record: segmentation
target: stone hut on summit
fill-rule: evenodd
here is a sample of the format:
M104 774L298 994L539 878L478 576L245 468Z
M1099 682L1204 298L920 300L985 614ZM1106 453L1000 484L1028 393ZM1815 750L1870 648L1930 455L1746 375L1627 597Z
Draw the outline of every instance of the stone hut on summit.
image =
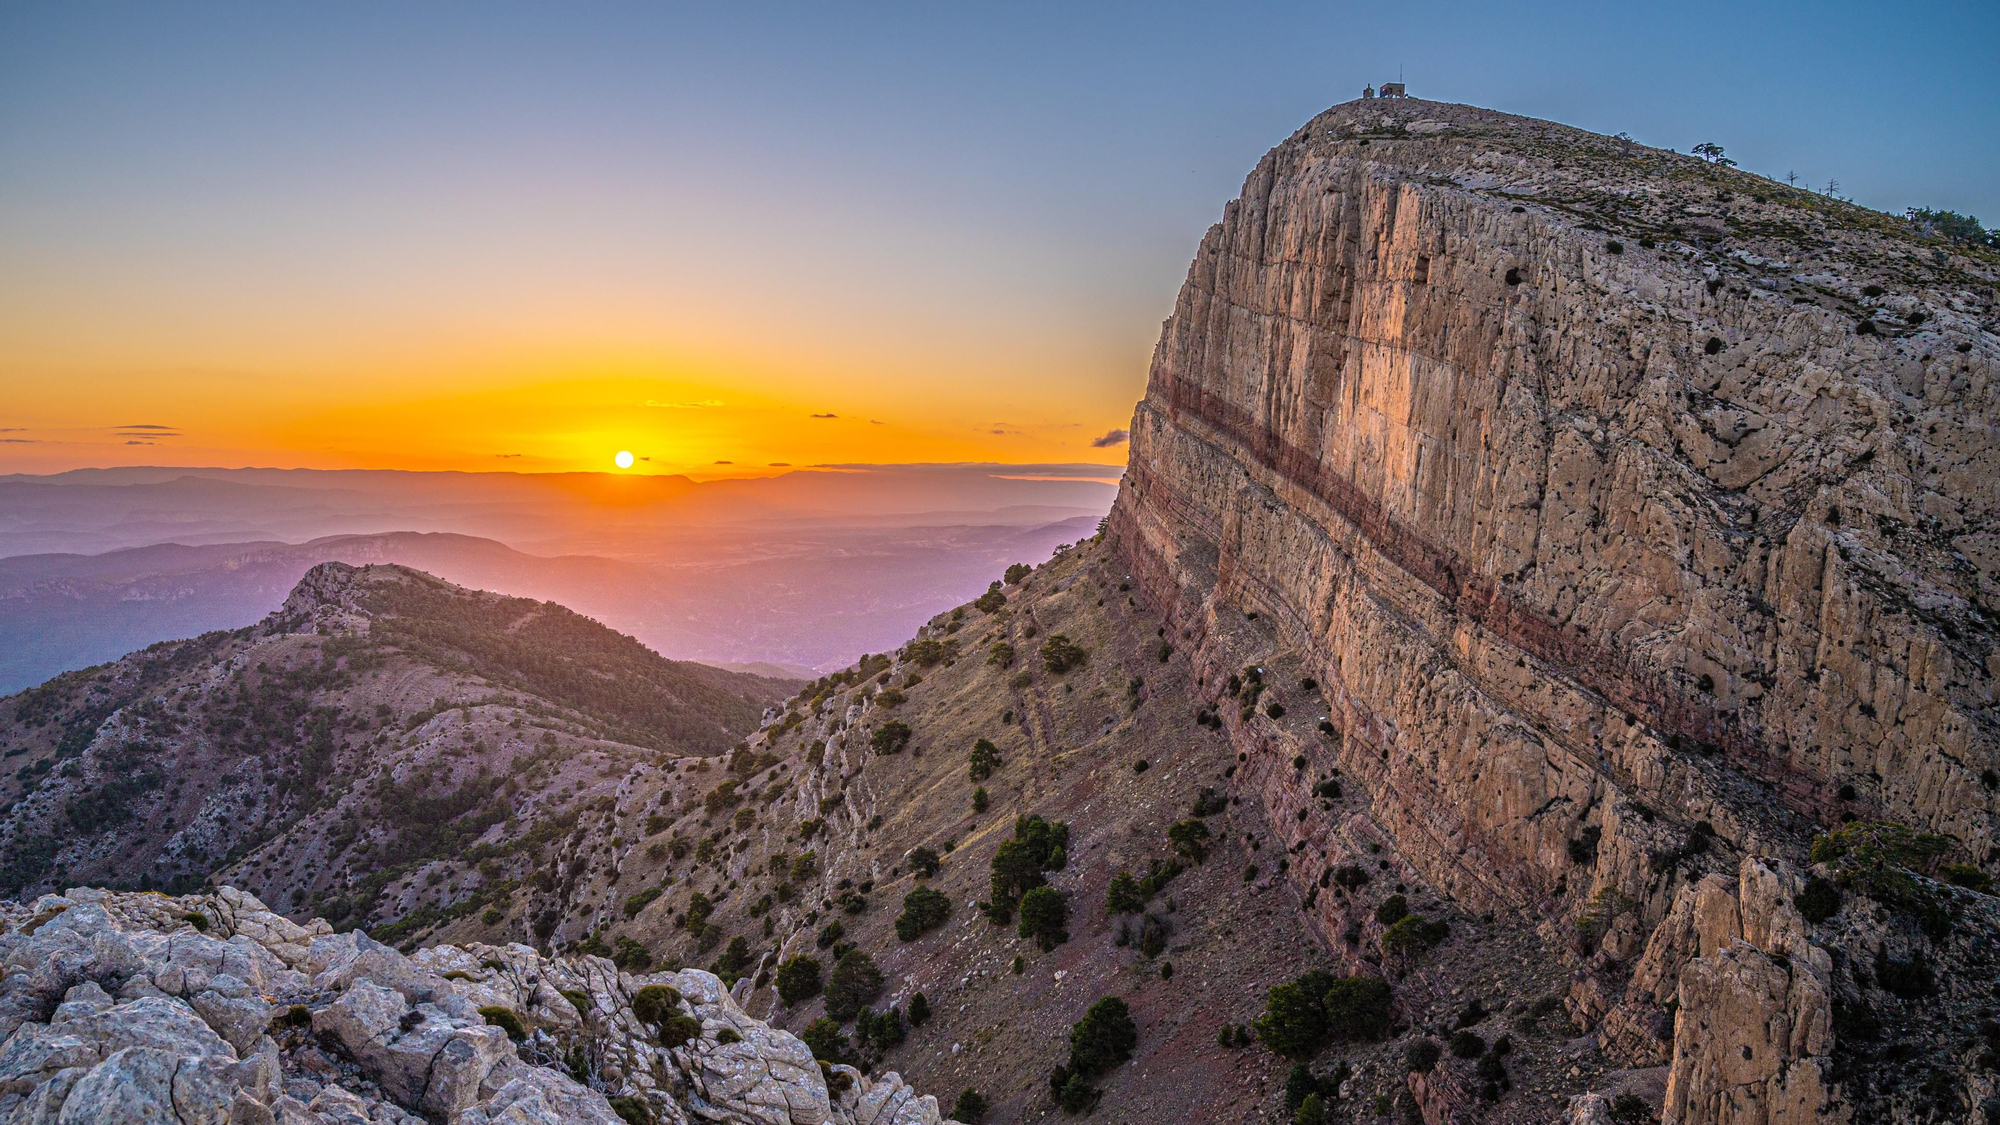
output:
M1385 98L1401 98L1406 97L1405 84L1401 81L1392 83L1386 82L1382 84L1379 96Z

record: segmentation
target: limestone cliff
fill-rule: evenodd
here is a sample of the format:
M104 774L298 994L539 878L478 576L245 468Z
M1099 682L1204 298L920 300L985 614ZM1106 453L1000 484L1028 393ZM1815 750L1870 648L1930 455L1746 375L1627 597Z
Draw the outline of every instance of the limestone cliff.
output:
M1156 351L1109 534L1147 597L1197 652L1208 697L1243 694L1237 674L1256 664L1265 684L1300 680L1317 727L1282 722L1254 706L1222 708L1244 764L1231 783L1260 797L1294 858L1289 871L1328 947L1355 960L1361 896L1318 892L1330 870L1385 854L1467 913L1519 919L1574 970L1570 1014L1619 1058L1672 1068L1664 1113L1677 1122L1916 1120L1948 1103L1968 1112L1995 1092L1972 1040L1916 1047L1924 1062L1887 1075L1865 1065L1909 1001L1884 991L1878 958L1958 966L1973 977L1989 955L1992 898L1925 879L1953 863L1957 882L1980 885L1994 858L2000 561L1994 255L1925 238L1894 219L1738 171L1538 121L1435 103L1368 101L1330 109L1265 156L1200 247ZM1793 909L1814 835L1848 820L1897 823L1946 839L1896 895L1850 896L1840 920L1813 927ZM1314 800L1313 780L1336 773L1365 793L1358 815ZM1977 1005L1988 985L1939 974L1953 1003ZM1442 1095L1421 1100L1432 1121L1475 1111Z

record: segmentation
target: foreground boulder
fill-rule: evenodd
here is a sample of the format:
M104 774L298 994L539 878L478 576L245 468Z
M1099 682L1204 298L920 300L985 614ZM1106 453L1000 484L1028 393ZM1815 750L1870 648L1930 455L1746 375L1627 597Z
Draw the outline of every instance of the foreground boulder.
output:
M0 902L0 1121L55 1125L179 1122L188 1125L391 1125L426 1121L470 1125L620 1125L625 1122L705 1122L768 1125L941 1125L937 1104L888 1073L873 1081L848 1068L819 1064L801 1041L746 1015L713 975L695 970L632 977L600 958L546 958L524 946L436 946L408 957L357 932L337 934L321 920L299 927L241 891L225 888L214 894L184 897L79 889L25 903Z

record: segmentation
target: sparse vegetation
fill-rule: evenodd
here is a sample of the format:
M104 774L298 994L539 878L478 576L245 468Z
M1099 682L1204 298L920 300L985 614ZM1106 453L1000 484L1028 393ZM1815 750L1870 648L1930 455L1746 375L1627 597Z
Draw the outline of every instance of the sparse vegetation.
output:
M1081 667L1086 663L1088 656L1086 651L1074 643L1065 634L1057 633L1049 636L1040 649L1045 669L1050 673L1060 675Z
M881 994L885 983L882 973L868 953L852 949L838 960L825 986L826 1008L829 1015L843 1023L851 1019Z
M925 933L943 925L951 913L951 902L947 895L933 889L920 887L908 893L904 898L903 911L895 921L896 934L904 942L914 941Z

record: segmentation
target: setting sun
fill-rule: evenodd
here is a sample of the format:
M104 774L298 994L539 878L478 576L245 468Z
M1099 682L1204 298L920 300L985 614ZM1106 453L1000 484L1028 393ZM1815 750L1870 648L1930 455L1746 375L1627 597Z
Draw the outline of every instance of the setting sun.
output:
M634 463L634 455L628 451L619 451L614 457L614 462L619 469L628 469L632 467Z

